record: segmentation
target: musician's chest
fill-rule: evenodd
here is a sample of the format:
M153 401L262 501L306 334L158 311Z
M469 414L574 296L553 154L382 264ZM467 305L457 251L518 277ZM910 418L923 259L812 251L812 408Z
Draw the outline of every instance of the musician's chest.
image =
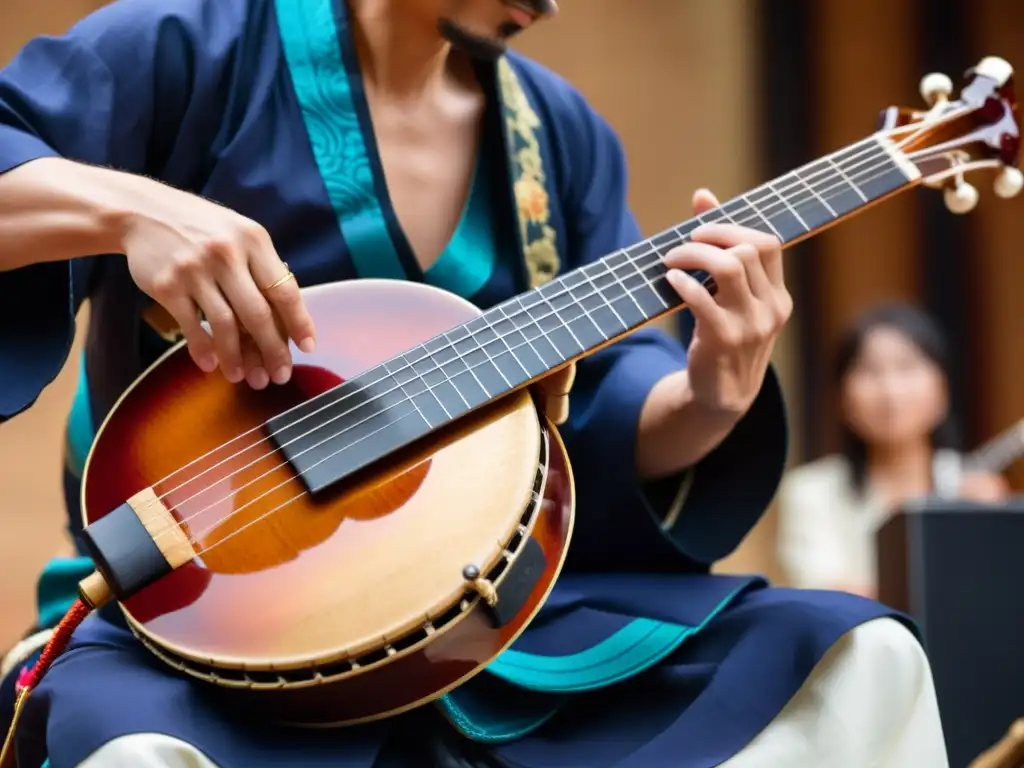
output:
M469 106L451 114L439 109L422 114L371 103L376 147L380 158L389 203L421 268L427 270L444 251L461 221L473 183L481 129L482 102L479 110Z

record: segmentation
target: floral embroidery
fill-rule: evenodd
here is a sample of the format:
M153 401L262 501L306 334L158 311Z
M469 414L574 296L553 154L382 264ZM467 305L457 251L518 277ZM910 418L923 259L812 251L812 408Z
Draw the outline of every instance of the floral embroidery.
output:
M515 194L518 205L519 215L530 222L543 225L549 217L548 200L547 191L533 178L523 177L515 183Z
M543 177L542 159L538 148L534 147L523 147L518 154L517 159L523 172L532 177Z
M524 249L527 265L532 286L537 286L546 282L557 275L559 267L559 259L555 245L555 232L553 228L545 225L542 237L529 243Z
M540 119L529 103L517 76L506 59L500 59L498 66L499 85L503 101L506 132L521 242L531 287L537 287L556 276L560 268L555 229L549 224L550 202L545 182L546 178L536 130L540 125Z

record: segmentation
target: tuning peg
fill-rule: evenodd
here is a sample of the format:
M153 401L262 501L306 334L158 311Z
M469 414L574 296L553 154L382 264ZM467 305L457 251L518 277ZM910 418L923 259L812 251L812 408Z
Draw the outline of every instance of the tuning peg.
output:
M974 74L989 78L996 82L999 86L1005 85L1013 76L1013 67L1005 60L999 57L990 56L982 59L974 69Z
M940 73L930 73L921 80L919 89L922 97L928 106L933 106L939 103L947 101L953 90L953 84L951 80L947 75Z
M1001 198L1008 199L1016 196L1024 186L1024 174L1018 168L1010 166L1005 166L995 178L993 186L995 194Z
M948 210L955 214L964 214L969 212L975 208L979 199L979 194L976 188L967 182L960 180L955 185L944 188L944 201Z

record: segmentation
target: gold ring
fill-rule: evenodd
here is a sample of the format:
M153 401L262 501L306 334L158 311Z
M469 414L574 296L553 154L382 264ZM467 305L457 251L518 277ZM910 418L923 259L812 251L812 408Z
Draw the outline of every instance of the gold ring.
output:
M289 269L286 274L267 287L261 290L262 293L266 294L290 280L295 278L294 274ZM287 263L284 263L286 270L288 269Z

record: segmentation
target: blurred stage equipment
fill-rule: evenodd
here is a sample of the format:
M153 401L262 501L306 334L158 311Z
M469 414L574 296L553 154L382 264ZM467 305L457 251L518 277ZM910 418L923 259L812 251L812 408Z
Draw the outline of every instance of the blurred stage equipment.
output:
M1007 735L1007 728L1024 715L1024 653L1019 639L1024 636L1021 587L1024 583L1024 498L1015 498L999 506L952 500L928 499L906 505L878 531L879 600L908 614L918 623L931 662L951 766L963 766Z

